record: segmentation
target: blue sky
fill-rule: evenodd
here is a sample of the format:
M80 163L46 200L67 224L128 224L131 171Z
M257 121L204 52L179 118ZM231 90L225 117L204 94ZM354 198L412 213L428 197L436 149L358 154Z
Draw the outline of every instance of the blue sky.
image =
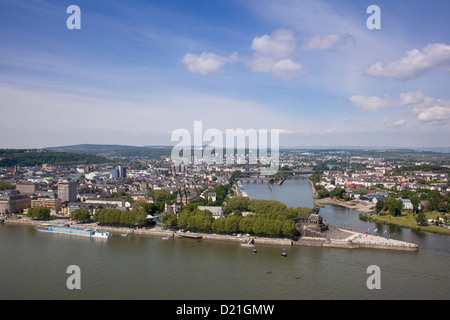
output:
M380 1L222 0L196 1L42 1L0 0L0 7L0 147L27 148L89 143L140 145L171 145L171 131L181 128L193 131L194 121L202 121L204 129L279 129L281 146L450 147L450 24L447 13L450 8L449 1ZM73 3L81 8L81 29L68 30L65 22L70 16L65 10ZM367 7L373 4L381 9L381 30L367 29Z

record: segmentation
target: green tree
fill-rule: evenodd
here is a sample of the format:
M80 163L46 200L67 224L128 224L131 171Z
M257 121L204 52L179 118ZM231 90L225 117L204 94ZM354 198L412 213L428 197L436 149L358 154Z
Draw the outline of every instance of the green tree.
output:
M229 233L235 233L239 231L239 224L242 217L234 215L231 215L225 218L225 231Z
M428 221L427 221L425 213L424 213L421 211L417 214L416 221L419 224L417 225L424 226L428 226Z
M246 197L235 197L227 200L227 202L224 208L224 213L227 214L236 213L240 213L245 212L249 210L249 207L250 199Z
M265 200L253 199L255 200L251 200L248 208L251 211L258 214L279 213L286 213L287 207L284 203L274 200Z
M284 221L282 227L282 234L287 237L292 237L298 234L298 231L296 226L294 222L290 220L286 221Z
M413 212L416 213L418 212L420 203L420 199L416 192L410 196L410 198L409 198L413 206Z
M42 220L48 220L50 217L50 210L49 208L39 207L33 207L28 209L28 217L34 218Z
M254 225L256 220L256 216L252 215L249 215L243 218L242 218L239 224L239 229L243 232L247 234L254 234Z
M85 209L76 209L78 210L74 210L71 214L71 220L75 221L84 222L88 222L91 220L89 211Z
M214 220L211 226L212 231L214 232L221 233L226 232L225 223L225 219L227 218L219 218Z
M384 202L379 200L380 201L377 201L375 209L377 214L379 215L381 211L382 211L384 206Z
M178 227L177 222L177 218L176 214L172 213L165 213L162 219L163 225L166 228L174 228Z
M338 198L339 199L343 198L343 194L345 193L345 190L339 187L338 187L334 188L334 189L330 191L330 197Z
M388 208L390 213L395 216L398 216L402 213L401 212L403 206L403 202L394 198L390 198L388 201Z

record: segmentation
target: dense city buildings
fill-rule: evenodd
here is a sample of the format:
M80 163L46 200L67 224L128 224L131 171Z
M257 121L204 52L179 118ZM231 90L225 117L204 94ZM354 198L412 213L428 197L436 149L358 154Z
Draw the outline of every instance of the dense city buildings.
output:
M153 204L153 214L179 214L188 204L196 204L200 210L209 210L216 219L228 215L223 210L226 198L236 196L247 197L241 182L251 181L281 184L287 178L309 177L314 191L314 196L319 202L323 199L339 200L341 204L355 205L355 201L366 212L375 212L377 202L386 203L388 199L394 197L402 203L402 210L435 210L446 213L448 209L448 195L450 190L448 180L450 168L448 153L389 150L384 152L356 150L307 150L294 149L280 151L279 172L271 176L261 174L262 165L201 163L193 164L174 164L169 157L147 158L121 157L121 164L106 164L62 166L46 164L29 167L23 166L5 167L0 169L0 180L4 182L0 193L0 213L26 213L28 207L47 207L55 215L66 216L78 209L87 209L92 216L98 209L115 209L125 212L131 210L136 203ZM218 186L230 186L225 195L216 194Z

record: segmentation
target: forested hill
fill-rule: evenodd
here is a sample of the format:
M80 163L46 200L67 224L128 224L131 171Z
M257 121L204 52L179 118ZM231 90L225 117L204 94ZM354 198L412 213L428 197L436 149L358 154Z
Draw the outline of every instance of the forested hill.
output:
M162 157L169 157L171 153L173 147L169 146L152 146L144 147L121 145L109 145L87 144L82 144L78 145L64 146L57 147L53 147L45 148L48 150L62 152L70 152L88 154L101 156L114 157L142 157L146 158L159 159Z
M109 159L100 156L87 154L64 152L56 152L38 149L0 149L0 167L23 166L32 166L45 164L54 165L67 165L90 164L106 163L110 161Z

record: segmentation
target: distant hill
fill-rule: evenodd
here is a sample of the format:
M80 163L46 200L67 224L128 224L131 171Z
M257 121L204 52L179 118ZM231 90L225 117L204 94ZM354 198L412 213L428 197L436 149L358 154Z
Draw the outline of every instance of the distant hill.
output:
M158 146L140 146L118 145L90 144L74 145L44 148L47 150L62 152L66 152L86 154L108 157L136 157L154 159L158 159L171 156L173 146L164 145ZM448 148L419 148L415 149L407 148L393 148L369 147L365 148L361 147L343 147L280 147L280 151L298 150L329 153L334 151L339 152L343 151L353 155L361 155L378 157L415 156L420 156L431 155L435 153L449 153Z
M45 164L54 165L62 165L60 166L68 165L91 164L107 163L111 161L105 157L89 154L53 151L38 149L0 149L0 167L23 166L32 166Z
M280 150L315 150L313 151L322 150L341 150L339 151L346 150L364 150L377 151L375 150L386 151L396 150L399 152L410 151L414 151L418 152L422 151L429 152L446 153L450 153L450 147L412 147L408 148L396 147L381 146L375 147L351 146L294 146L290 147L286 146L280 146Z
M55 147L50 147L46 148L46 150L62 152L68 152L101 156L106 157L142 157L155 159L156 158L166 157L171 156L172 146L143 146L143 147L123 145L82 144L81 144L79 145L75 145Z

